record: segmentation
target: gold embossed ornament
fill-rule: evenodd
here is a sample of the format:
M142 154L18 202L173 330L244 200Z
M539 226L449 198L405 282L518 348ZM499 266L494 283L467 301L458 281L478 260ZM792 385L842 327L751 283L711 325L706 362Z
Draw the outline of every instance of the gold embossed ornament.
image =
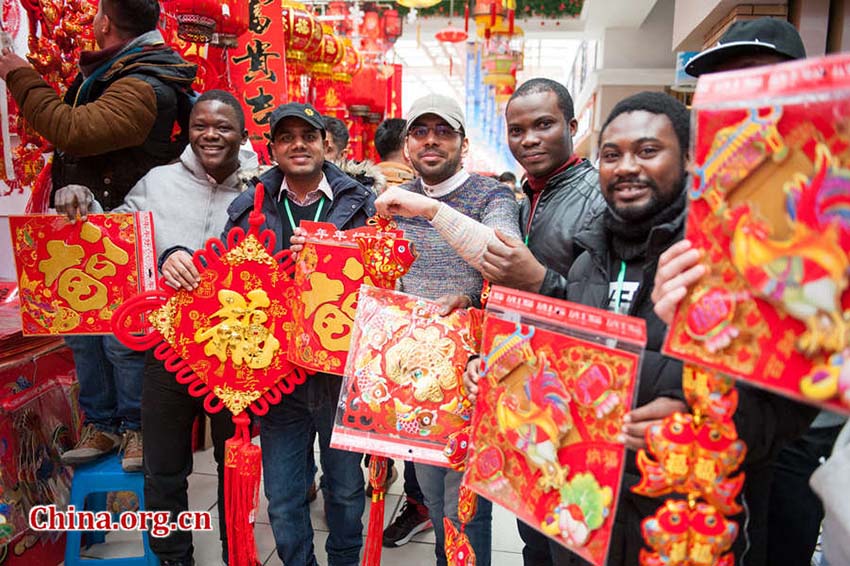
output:
M260 183L255 190L254 208L249 217L249 231L236 227L228 233L226 243L216 238L209 240L204 249L195 252L193 261L200 275L200 284L193 291L165 289L137 295L119 308L113 320L113 329L117 338L129 347L138 350L154 348L154 354L175 375L178 382L186 384L191 395L204 398L204 408L212 414L226 407L232 413L237 433L226 443L225 494L230 564L234 566L254 566L256 559L252 522L257 503L261 453L250 441L248 410L260 416L306 379L306 371L287 360L282 348L287 342L291 319L289 303L294 293L293 279L294 265L288 249L274 253L276 236L270 229L259 231L266 217L261 213L264 189ZM151 326L146 334L138 337L129 333L124 322L145 313Z

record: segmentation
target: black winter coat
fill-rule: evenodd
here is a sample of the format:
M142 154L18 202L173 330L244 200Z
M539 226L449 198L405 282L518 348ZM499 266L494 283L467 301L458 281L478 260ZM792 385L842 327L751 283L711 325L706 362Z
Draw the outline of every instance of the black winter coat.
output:
M365 225L367 219L377 213L374 204L376 197L374 193L347 175L332 163L325 161L323 171L334 195L323 221L331 223L341 230L345 230ZM259 179L264 187L263 212L265 216L265 226L260 229L268 228L278 235L275 252L289 247L289 242L282 242L280 237L283 225L276 203L281 189L284 173L277 167L273 167L261 175ZM229 230L236 225L248 230L248 216L253 208L256 186L252 186L231 203L227 211L229 218L224 230L224 238Z
M771 483L771 464L781 447L804 432L818 411L813 408L744 384L738 383L739 403L734 419L739 437L747 443L748 451L742 470L746 475L742 498L748 518L743 514L736 517L742 532L746 524L746 537L740 534L733 548L740 566L766 566L767 520L768 501ZM647 344L642 363L635 406L641 406L660 396L683 399L682 382L682 362L660 354L668 327L655 315L651 298L658 257L675 242L684 237L684 213L670 223L655 227L650 233L643 279L628 314L644 319L647 325ZM610 277L610 241L601 218L595 225L577 234L575 242L585 250L576 260L568 275L567 300L606 310L608 304ZM632 494L630 488L639 481L634 452L629 451L608 564L637 566L639 551L643 546L640 523L643 518L654 513L660 501Z
M336 166L326 160L323 167L323 171L333 193L333 199L323 221L332 223L342 231L365 225L367 219L377 213L374 204L376 195L343 172ZM293 402L312 407L326 405L330 402L334 407L338 401L342 379L339 376L321 373L310 376L304 384L298 385L285 402ZM263 183L265 194L263 199L262 210L265 215L265 224L260 227L261 231L267 228L274 231L276 235L275 252L289 248L290 242L281 240L283 221L276 203L284 176L279 167L274 167L261 175L259 179ZM233 201L228 209L229 218L222 237L224 242L227 233L233 226L239 226L247 232L249 214L253 209L256 186L252 186Z
M562 298L566 295L566 276L574 259L578 255L573 240L575 233L599 218L605 206L598 184L598 174L595 168L585 160L552 177L538 197L525 184L524 189L528 197L521 202L520 217L522 235L528 237L528 248L547 269L544 280L538 292L543 295Z

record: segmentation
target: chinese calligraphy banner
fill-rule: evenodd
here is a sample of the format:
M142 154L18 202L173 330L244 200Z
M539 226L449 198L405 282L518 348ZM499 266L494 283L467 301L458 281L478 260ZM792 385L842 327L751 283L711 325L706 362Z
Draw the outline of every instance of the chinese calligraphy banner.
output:
M249 10L249 31L239 36L237 48L226 52L230 63L230 79L233 85L233 91L241 100L246 111L246 128L254 148L258 153L267 158L267 145L269 133L269 115L273 109L287 101L286 80L283 45L284 25L281 13L281 2L274 0L243 0L248 2Z
M441 306L434 302L400 292L363 285L360 293L338 411L331 441L331 447L443 466L450 465L444 451L452 435L467 425L471 415L471 406L462 393L462 376L470 355L477 351L476 328L480 311L455 310L448 316L439 316Z
M340 231L331 223L302 221L300 225L306 239L304 247L298 255L295 274L296 299L293 303L293 330L288 347L288 358L294 363L307 369L342 375L346 365L359 292L362 285L394 287L395 280L406 272L415 257L408 241L403 239L401 231L383 228L375 225Z
M473 491L507 508L527 523L596 565L604 565L608 550L625 458L625 447L617 441L625 413L630 409L646 336L644 320L494 286L487 306L481 348L484 371L472 421L469 456L465 481Z
M85 222L70 223L64 216L52 215L9 216L10 226L20 292L23 335L66 334L108 334L112 332L111 319L116 309L124 302L140 292L156 288L156 254L154 248L152 215L149 211L131 214L91 214ZM129 330L141 331L142 321L138 320L138 326Z
M702 77L695 95L694 173L689 191L690 203L686 235L702 253L707 272L683 301L668 334L665 351L672 356L737 377L782 394L834 410L850 411L850 362L847 357L850 340L850 150L850 56L846 54L755 69Z

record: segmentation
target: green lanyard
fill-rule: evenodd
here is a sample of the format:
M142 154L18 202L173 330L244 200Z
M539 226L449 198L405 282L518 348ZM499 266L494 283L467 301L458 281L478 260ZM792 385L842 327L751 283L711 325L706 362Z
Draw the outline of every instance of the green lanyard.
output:
M288 196L285 196L284 203L286 213L291 227L294 234L296 227L295 222L291 210ZM316 222L318 221L321 215L325 198L323 194L320 199L318 207L313 221Z
M617 280L617 288L616 292L614 312L620 315L620 305L626 270L626 263L621 260L621 264Z

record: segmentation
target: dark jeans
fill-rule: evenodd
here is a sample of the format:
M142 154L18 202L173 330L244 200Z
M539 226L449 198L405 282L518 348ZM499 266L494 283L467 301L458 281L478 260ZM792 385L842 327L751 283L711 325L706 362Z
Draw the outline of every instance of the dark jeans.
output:
M774 477L770 496L768 526L768 565L773 566L788 566L809 565L815 548L824 511L819 499L809 486L809 478L820 463L821 458L828 458L842 426L821 428L811 428L802 436L781 450L774 465Z
M437 566L447 566L447 560L445 552L445 536L443 518L448 516L457 528L461 528L458 519L458 508L459 488L464 474L447 468L415 463L416 473L434 529L435 537L435 553ZM466 524L465 531L476 557L476 566L491 566L492 532L492 503L479 495L477 502L477 510L470 522Z
M279 557L286 566L312 566L316 564L309 507L305 496L313 476L313 467L309 464L313 449L314 434L318 434L322 472L322 490L329 532L325 546L328 566L358 566L362 543L362 516L365 504L363 472L360 467L362 454L329 448L340 388L340 377L318 374L311 377L292 394L284 398L281 403L271 406L267 414L259 418L263 458L264 489L269 503L269 515Z
M142 390L142 377L146 354L129 349L112 336L66 336L65 342L72 351L78 380L80 385L79 404L85 416L85 422L92 424L99 430L120 434L127 430L139 430Z
M404 464L404 490L406 497L420 504L424 505L424 497L416 476L415 468L413 462L405 461Z
M187 392L187 387L176 382L174 375L166 370L161 362L149 352L145 363L142 409L142 416L146 507L150 510L171 510L173 522L177 513L188 510L188 477L193 467L192 444L192 431L195 417L204 414L202 399L193 397ZM227 549L224 506L224 445L226 440L233 436L235 430L230 411L224 409L218 413L210 415L211 430L218 475L218 507L220 535L223 549ZM158 538L151 536L149 540L152 551L162 560L186 559L193 554L192 533L188 531L174 531L168 537Z

